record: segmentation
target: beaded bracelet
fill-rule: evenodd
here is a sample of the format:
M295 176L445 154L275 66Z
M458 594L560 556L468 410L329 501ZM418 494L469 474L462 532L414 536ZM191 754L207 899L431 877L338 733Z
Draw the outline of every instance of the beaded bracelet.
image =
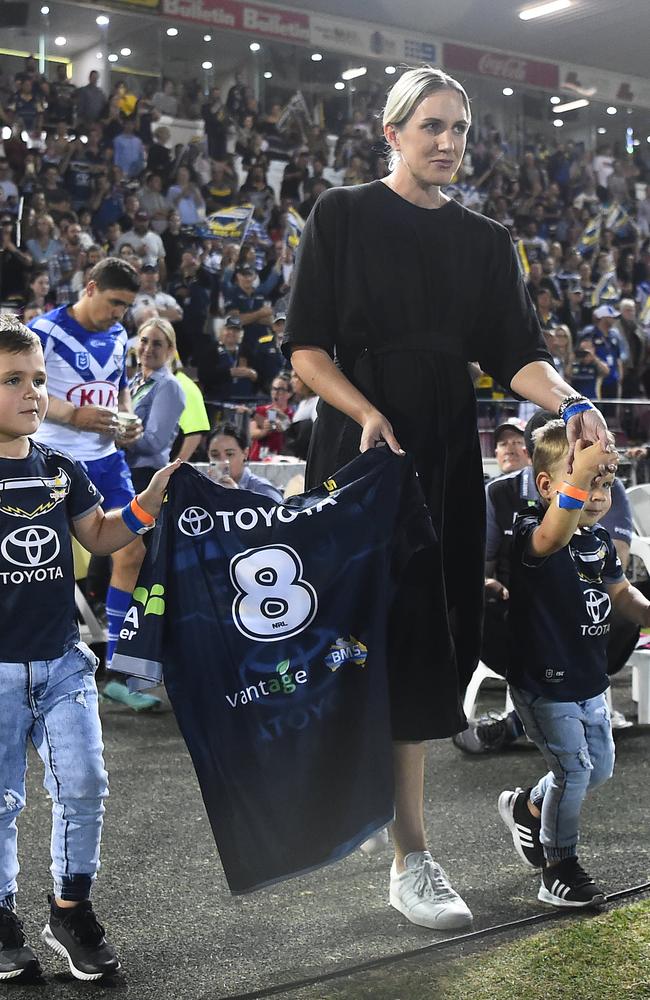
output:
M131 502L122 509L121 514L123 520L128 529L135 534L144 534L153 528L155 524L155 518L143 509L139 503L136 496Z
M594 408L592 403L588 401L585 401L580 403L576 403L565 409L562 415L562 418L565 424L568 424L569 420L580 413Z
M563 398L558 407L558 416L562 417L566 409L576 403L588 402L588 398L580 394L575 394Z

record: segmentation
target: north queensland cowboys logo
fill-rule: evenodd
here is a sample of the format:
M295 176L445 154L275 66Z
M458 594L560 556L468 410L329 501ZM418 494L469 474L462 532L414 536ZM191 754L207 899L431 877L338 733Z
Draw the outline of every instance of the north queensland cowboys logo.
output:
M0 547L1 554L8 562L16 566L32 568L46 565L54 560L60 552L60 542L57 534L50 526L40 525L33 525L17 529L4 538Z
M611 609L611 601L607 593L593 589L589 589L584 592L585 601L585 605L590 618L595 625L601 624L609 616Z
M211 515L202 507L188 507L183 511L179 517L178 524L179 530L184 534L190 537L197 537L206 533L212 530L214 526L214 521Z
M57 475L50 477L0 480L0 512L10 515L31 520L37 516L51 510L68 496L71 484L70 475L59 467Z

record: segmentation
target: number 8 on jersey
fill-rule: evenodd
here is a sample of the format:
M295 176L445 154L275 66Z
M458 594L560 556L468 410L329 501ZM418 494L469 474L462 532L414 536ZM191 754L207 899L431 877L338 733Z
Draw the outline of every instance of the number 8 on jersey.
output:
M313 587L302 578L303 566L298 554L290 547L282 545L271 545L248 550L232 559L230 566L230 576L237 593L232 606L233 619L239 631L249 638L258 641L272 641L293 636L304 630L314 618L317 608L317 595Z

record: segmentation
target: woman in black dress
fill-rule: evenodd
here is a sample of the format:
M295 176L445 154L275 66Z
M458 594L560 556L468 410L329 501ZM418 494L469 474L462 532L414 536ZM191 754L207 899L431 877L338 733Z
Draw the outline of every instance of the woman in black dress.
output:
M440 189L452 179L462 160L470 121L469 101L461 85L440 71L427 67L406 72L390 91L383 117L385 137L391 149L388 177L358 187L332 189L321 195L303 231L290 302L284 348L299 376L321 397L307 471L307 487L327 479L359 452L383 443L399 454L403 448L413 456L440 545L415 556L394 604L387 632L396 787L396 817L392 829L396 857L391 874L391 903L415 923L434 928L462 927L471 922L471 913L426 849L423 814L424 740L449 736L466 726L459 697L476 665L479 648L483 578L484 492L474 393L467 366L475 360L501 384L554 412L573 392L551 366L506 228L447 199ZM596 409L583 409L566 424L571 442L582 437L609 447L605 423Z

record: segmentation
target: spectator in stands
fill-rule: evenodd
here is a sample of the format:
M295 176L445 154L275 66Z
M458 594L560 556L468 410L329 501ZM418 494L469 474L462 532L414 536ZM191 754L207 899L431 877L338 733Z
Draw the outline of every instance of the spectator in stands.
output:
M174 92L174 84L172 80L168 79L164 79L161 91L157 91L153 94L152 101L153 106L162 114L172 117L176 117L178 112L178 100Z
M28 272L32 264L32 257L17 247L15 242L14 221L11 215L4 213L0 215L0 301L4 303L20 304L24 299L24 290L26 286Z
M9 116L10 123L19 125L21 129L31 131L38 116L43 116L44 104L40 98L34 91L34 80L27 75L16 79L16 90L6 106Z
M286 313L279 312L274 315L270 331L262 335L258 340L255 352L255 365L259 375L258 390L270 396L272 382L276 376L286 368L287 364L281 349L286 321Z
M596 355L592 338L588 336L582 336L574 354L574 358L568 376L568 381L578 393L592 400L598 399L601 380L610 372L607 363Z
M26 241L26 248L35 264L44 264L49 265L50 260L61 252L62 248L61 242L55 238L55 228L54 221L50 215L43 213L35 219L35 237Z
M240 319L237 315L228 315L218 338L207 334L198 340L194 355L197 369L197 378L205 397L211 402L250 399L254 397L257 391L258 373L254 366L254 358L247 354L242 344L243 331Z
M296 372L291 371L291 386L295 408L291 422L285 434L284 453L306 462L314 423L317 417L317 411L318 397Z
M199 258L193 250L184 250L181 254L180 268L172 277L169 285L170 293L181 304L183 311L183 320L180 328L179 345L179 353L184 363L194 357L206 330L211 301L212 285L212 277L201 269Z
M157 264L162 282L166 281L165 251L164 246L160 236L149 228L149 217L146 211L137 209L133 222L133 228L123 233L119 238L115 247L120 252L123 245L127 244L131 245L143 264Z
M246 89L243 80L243 75L241 71L235 72L235 82L229 89L226 100L226 106L229 116L233 121L238 122L244 111L246 104Z
M607 373L603 375L600 385L599 398L604 399L615 399L620 397L623 374L623 353L620 337L615 329L616 321L620 315L619 311L611 305L604 304L593 310L594 326L586 328L585 332L593 345L596 356L607 365Z
M279 503L283 500L282 493L268 479L252 473L246 463L249 457L249 448L245 436L233 424L224 424L210 435L207 442L208 458L213 467L209 474L221 485L231 488L245 489L269 497Z
M201 189L205 200L207 215L235 204L237 200L237 180L231 168L227 167L225 162L215 160L211 160L210 167L210 181Z
M573 364L573 355L571 334L567 326L561 324L556 327L543 331L546 343L552 358L554 366L562 378L569 382Z
M255 287L256 273L251 266L236 267L233 284L231 270L224 271L222 278L223 291L227 309L238 313L245 331L244 340L245 347L252 356L256 350L261 336L266 336L274 312L269 301L265 299L282 280L282 262L278 261L265 281Z
M177 301L170 295L160 289L159 274L157 263L143 263L140 274L140 289L134 300L131 308L137 323L139 311L144 308L154 308L158 316L171 324L179 323L183 317L183 310ZM176 347L174 337L174 349Z
M559 325L559 320L552 310L553 301L552 294L548 287L540 286L534 296L534 303L538 319L542 330L549 330Z
M19 196L18 188L14 180L12 171L7 160L3 158L0 161L0 187L5 203L11 203L17 207Z
M55 80L50 86L50 92L47 111L49 122L65 121L67 125L73 125L73 120L75 97L77 89L67 77L67 65L60 63L56 65Z
M99 74L95 69L89 73L88 84L77 89L75 95L76 108L78 121L81 125L99 121L103 118L104 113L107 103L106 95L99 86Z
M186 239L181 233L181 219L176 209L171 209L167 215L167 222L166 227L161 236L165 253L166 269L169 276L176 275L180 267L182 254L186 244Z
M326 190L328 186L324 179L315 179L309 187L310 192L308 196L299 206L298 211L303 220L306 220L314 207L319 196Z
M527 450L525 439L525 433L526 423L515 416L509 417L496 427L494 435L495 454L500 474L506 474L517 471L531 464L531 460Z
M280 199L287 199L292 203L297 206L302 196L303 186L309 178L309 172L308 168L309 156L307 152L301 150L293 153L284 169L280 192Z
M571 282L564 295L562 304L558 313L561 324L569 328L573 344L577 344L579 333L587 323L590 313L584 310L584 292L579 280Z
M193 225L200 221L205 215L205 204L200 189L193 180L189 169L185 166L180 166L177 171L175 183L170 186L167 195L169 203L178 211L182 225Z
M73 276L80 268L80 260L83 250L81 238L81 228L77 222L69 222L65 227L61 226L62 242L62 248L60 252L49 260L48 268L52 287L56 290L57 304L62 305L74 300L71 284Z
M137 98L135 94L129 90L126 80L120 80L115 85L111 99L117 106L121 114L128 120L134 115L137 105Z
M272 188L268 185L263 167L254 164L250 169L244 183L241 187L239 194L240 202L250 203L261 212L262 221L268 226L275 203L275 196Z
M290 402L292 392L289 375L279 374L273 381L271 387L271 403L259 405L256 409L250 427L251 444L250 455L251 460L256 460L274 454L283 454L285 445L285 434L291 422L294 412Z
M113 139L113 159L115 166L119 167L127 178L135 178L143 171L145 163L144 148L142 141L136 133L136 121L134 117L123 117L122 131Z
M172 154L168 147L171 137L170 130L165 126L158 126L153 133L153 141L149 146L147 156L147 171L151 173L158 174L162 179L164 189L168 186L170 176L172 168Z
M26 293L26 300L30 305L43 311L47 311L53 307L55 301L55 297L51 290L48 270L45 268L36 268L30 275Z
M219 87L214 86L210 89L207 101L201 106L201 114L203 118L208 149L208 155L212 161L223 161L227 155L228 112L221 99L221 92Z
M142 210L147 213L151 221L151 228L159 234L163 233L166 227L169 210L167 197L163 193L163 180L160 174L148 173L145 178L144 184L138 191L139 200Z

